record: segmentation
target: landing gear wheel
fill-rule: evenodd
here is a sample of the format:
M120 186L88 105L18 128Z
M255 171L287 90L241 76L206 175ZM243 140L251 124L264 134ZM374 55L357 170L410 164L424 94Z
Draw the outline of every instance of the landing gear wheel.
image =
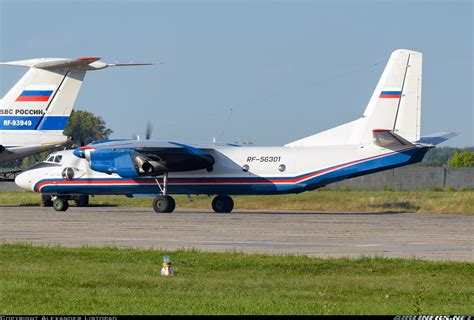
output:
M233 210L234 204L232 198L228 196L224 196L220 195L215 197L212 202L212 206L213 210L217 213L229 213Z
M66 200L60 199L58 198L53 201L53 207L55 211L61 211L63 212L67 210L69 206L68 202Z
M154 198L153 203L153 209L158 213L170 213L174 211L176 204L175 205L175 200L170 196L158 196Z
M74 200L77 207L87 207L89 204L89 196L87 195L80 195Z
M51 195L47 194L42 194L41 197L41 207L51 207L53 206L53 202L51 198Z

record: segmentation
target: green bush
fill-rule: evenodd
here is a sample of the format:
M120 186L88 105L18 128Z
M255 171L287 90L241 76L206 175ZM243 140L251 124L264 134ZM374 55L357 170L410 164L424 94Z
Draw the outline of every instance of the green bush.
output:
M470 167L474 167L474 152L470 151L458 152L456 151L453 156L453 157L448 160L446 164L446 167L453 168Z

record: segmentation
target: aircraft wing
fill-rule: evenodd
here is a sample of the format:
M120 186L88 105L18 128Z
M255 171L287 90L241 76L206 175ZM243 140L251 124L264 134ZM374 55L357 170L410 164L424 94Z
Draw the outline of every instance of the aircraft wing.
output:
M142 176L153 176L160 175L166 172L179 172L206 169L210 169L214 165L215 161L212 155L207 152L210 150L209 146L196 147L190 145L173 142L169 142L148 140L141 141L133 140L119 140L115 141L97 142L74 150L74 155L88 160L91 168L96 171L107 173L116 173L122 177L127 178Z

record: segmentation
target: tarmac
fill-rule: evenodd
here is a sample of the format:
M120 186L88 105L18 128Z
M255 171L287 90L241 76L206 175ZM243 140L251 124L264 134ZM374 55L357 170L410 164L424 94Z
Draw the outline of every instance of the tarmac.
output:
M341 213L236 211L230 214L217 214L207 210L178 210L170 214L157 214L150 208L127 208L105 207L71 208L66 212L56 212L51 208L27 207L0 207L0 241L10 243L30 243L36 245L59 245L69 247L92 246L108 246L163 249L170 250L192 248L204 251L304 255L322 257L351 257L372 256L399 258L416 258L430 260L474 261L473 216L406 213Z

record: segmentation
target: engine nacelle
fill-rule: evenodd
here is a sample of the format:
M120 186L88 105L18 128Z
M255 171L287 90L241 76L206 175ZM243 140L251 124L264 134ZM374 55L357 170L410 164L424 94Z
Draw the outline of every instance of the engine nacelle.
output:
M124 178L131 178L140 176L133 160L132 159L132 155L134 151L130 149L122 149L118 150L112 149L101 149L90 152L90 158L89 163L92 170L109 174L115 173Z

